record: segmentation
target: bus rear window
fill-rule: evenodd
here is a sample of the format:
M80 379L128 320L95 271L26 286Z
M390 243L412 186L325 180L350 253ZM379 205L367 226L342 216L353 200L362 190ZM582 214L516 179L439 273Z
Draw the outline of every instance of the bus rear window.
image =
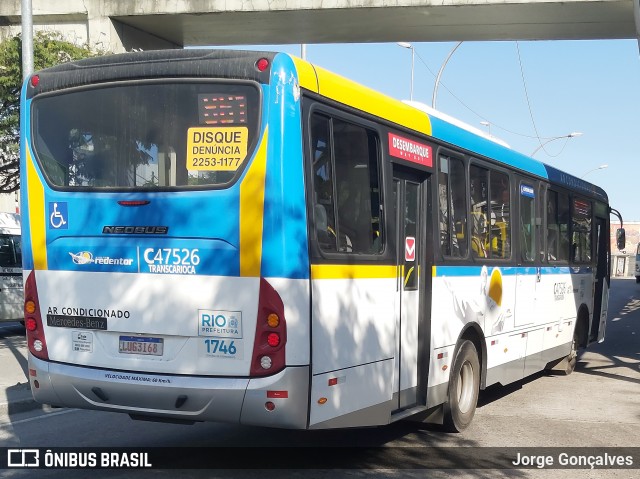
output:
M229 185L241 171L255 144L259 126L260 97L257 87L243 83L154 83L119 84L68 91L36 98L33 104L35 154L50 184L55 187L90 189L94 188L145 189L168 187L193 187Z

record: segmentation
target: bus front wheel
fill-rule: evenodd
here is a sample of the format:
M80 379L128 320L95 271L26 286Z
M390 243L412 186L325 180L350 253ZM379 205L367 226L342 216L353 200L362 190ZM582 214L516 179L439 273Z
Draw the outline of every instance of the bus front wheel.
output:
M575 370L578 360L579 351L581 344L581 330L578 328L581 324L577 324L574 332L571 345L571 349L569 353L566 358L566 364L564 368L561 372L565 375L569 375Z
M566 375L570 375L575 369L577 363L578 357L578 339L577 334L574 334L572 341L570 353L566 358L566 366L562 372Z
M453 432L461 432L469 426L473 418L476 408L479 393L480 377L480 366L477 351L473 343L466 339L458 349L453 362L448 388L448 398L444 405L444 425L447 430Z

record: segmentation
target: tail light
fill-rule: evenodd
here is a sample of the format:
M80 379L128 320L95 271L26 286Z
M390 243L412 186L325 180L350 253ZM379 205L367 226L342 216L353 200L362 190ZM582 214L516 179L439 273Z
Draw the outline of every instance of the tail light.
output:
M260 59L256 61L255 65L259 72L264 72L269 66L270 61L266 58L260 58Z
M24 293L25 293L24 315L28 347L31 354L36 357L43 360L48 360L49 358L40 309L35 278L35 272L32 270L26 280Z
M284 315L284 305L279 295L275 290L265 279L260 278L260 286L257 324L250 373L251 377L272 375L282 370L285 366L285 347L287 338L286 329L286 323Z

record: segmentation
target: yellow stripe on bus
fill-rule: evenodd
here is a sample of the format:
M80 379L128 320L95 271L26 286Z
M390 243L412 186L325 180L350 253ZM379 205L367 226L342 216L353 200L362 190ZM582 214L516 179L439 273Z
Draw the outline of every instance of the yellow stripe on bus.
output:
M431 135L432 131L430 120L427 114L413 107L340 76L316 66L315 70L318 78L319 92L322 95L339 102L376 116L407 127L427 135Z
M318 264L311 264L311 279L358 279L381 278L397 278L397 265L340 265Z
M240 276L249 277L259 277L261 270L262 242L264 211L264 203L267 151L268 128L266 128L255 156L240 186Z
M299 86L306 89L316 93L318 92L318 88L317 77L313 66L309 63L297 57L293 56L292 57L298 76Z
M45 212L44 188L36 171L29 147L26 148L27 162L27 185L22 187L27 187L29 207L28 209L30 229L32 254L34 263L34 270L47 270L46 230L47 216Z

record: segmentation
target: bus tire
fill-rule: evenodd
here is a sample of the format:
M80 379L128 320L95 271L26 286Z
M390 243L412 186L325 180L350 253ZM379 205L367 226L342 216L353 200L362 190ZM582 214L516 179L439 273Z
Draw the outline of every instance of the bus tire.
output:
M469 426L475 413L479 393L480 379L480 365L476 348L470 340L463 340L454 357L448 388L448 398L444 405L444 417L443 424L446 430L453 432L461 432Z
M561 371L566 375L570 375L575 369L578 360L579 338L579 334L577 326L572 337L571 349L569 353L566 358L566 367Z

